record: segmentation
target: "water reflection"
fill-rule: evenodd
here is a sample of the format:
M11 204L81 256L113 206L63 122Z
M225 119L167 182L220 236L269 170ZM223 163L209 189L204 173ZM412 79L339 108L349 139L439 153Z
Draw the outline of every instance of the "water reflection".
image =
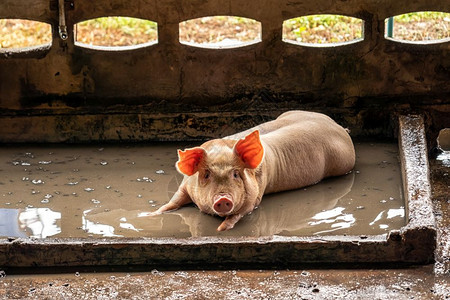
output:
M318 213L312 217L312 221L308 223L310 226L315 226L323 224L332 224L328 226L332 229L315 232L315 234L320 234L329 233L341 229L349 228L354 224L356 220L353 215L354 214L348 213L342 213L346 209L343 207L337 207L330 210Z
M164 237L172 236L183 237L187 237L191 236L189 230L180 217L172 214L167 214L160 216L148 217L149 212L143 212L139 210L134 210L116 209L106 211L100 207L83 212L83 229L92 234L97 234L103 236L116 236L139 237L143 236ZM202 214L195 208L191 207L198 214Z
M386 211L384 210L379 213L372 222L369 223L370 226L374 226L377 223L379 223L378 226L381 229L385 229L389 228L389 224L388 226L387 221L397 217L404 218L405 216L405 211L403 207L396 209L390 209ZM382 223L379 221L384 222Z
M25 208L25 210L17 209L0 209L0 236L17 237L23 237L44 238L56 235L61 232L61 228L59 224L61 219L61 213L52 211L51 209L45 208Z
M342 228L351 226L354 222L354 218L345 214L341 216L342 208L335 208L337 201L351 190L354 180L354 173L345 176L328 179L318 185L305 189L286 192L270 195L266 195L260 207L241 220L232 231L221 233L221 235L266 236L277 234L292 235L309 228L308 234L318 230L314 228L314 223L309 220L322 218L324 222L337 222L330 227ZM197 208L191 206L183 208L177 211L153 217L148 217L148 212L136 211L129 211L122 209L106 211L100 209L85 211L83 223L88 222L89 226L98 226L103 229L108 228L109 233L114 234L114 228L119 229L132 230L140 235L185 236L191 236L195 237L217 235L216 229L222 219L201 213ZM179 178L174 177L169 184L169 191L173 190L173 186L178 184ZM129 231L126 236L134 235ZM330 221L332 217L334 211L334 221Z
M115 229L113 226L91 221L88 218L88 214L93 210L91 209L90 209L83 212L82 221L82 228L86 233L100 235L104 237L119 237L122 235L117 235L114 233Z
M61 213L55 212L48 208L26 208L26 210L19 213L19 223L21 224L21 228L25 229L26 228L30 229L32 233L30 236L36 238L44 238L55 235L61 232L61 228L58 223L60 222L61 218Z
M18 220L19 220L19 210L17 209L5 209L1 208L0 211L0 236L15 237L27 237L26 233L20 228Z
M450 167L450 151L445 151L443 152L437 156L436 160L440 162L443 166Z
M405 212L404 208L400 208L398 209L389 209L387 213L387 219L391 219L397 217L405 218Z

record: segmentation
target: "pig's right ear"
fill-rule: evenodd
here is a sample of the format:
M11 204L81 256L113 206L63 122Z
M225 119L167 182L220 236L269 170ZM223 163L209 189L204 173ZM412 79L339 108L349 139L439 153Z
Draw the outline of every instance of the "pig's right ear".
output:
M199 164L206 154L206 152L203 148L199 147L191 148L183 150L178 150L178 156L179 158L176 164L177 170L181 173L188 176L194 175L198 170L198 166Z

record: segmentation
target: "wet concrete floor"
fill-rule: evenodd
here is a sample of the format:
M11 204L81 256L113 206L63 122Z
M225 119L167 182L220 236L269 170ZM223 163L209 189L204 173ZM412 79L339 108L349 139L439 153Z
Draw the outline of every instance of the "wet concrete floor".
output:
M183 270L171 271L150 269L146 270L119 272L93 272L86 273L81 270L67 270L68 273L44 275L16 275L0 272L0 299L208 299L212 298L219 299L369 299L450 299L450 201L449 197L450 181L450 158L442 158L430 161L434 212L436 216L438 237L435 264L395 268L389 265L377 266L360 266L356 269L348 268L344 269L302 268L297 267L290 270L253 270L195 271ZM29 273L39 273L40 269Z
M169 272L153 270L143 273L76 273L60 275L48 275L8 276L0 282L0 296L12 299L371 299L445 299L450 297L448 279L432 276L432 265L418 268L387 270L282 270L271 271L263 270L191 271L173 271Z

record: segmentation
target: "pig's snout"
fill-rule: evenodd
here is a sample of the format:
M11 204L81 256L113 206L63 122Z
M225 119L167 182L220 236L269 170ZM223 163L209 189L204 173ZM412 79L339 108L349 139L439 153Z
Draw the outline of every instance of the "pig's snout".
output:
M215 197L217 198L214 202L213 208L215 212L219 215L223 215L228 213L232 211L234 205L232 200L227 196L220 195L220 196Z

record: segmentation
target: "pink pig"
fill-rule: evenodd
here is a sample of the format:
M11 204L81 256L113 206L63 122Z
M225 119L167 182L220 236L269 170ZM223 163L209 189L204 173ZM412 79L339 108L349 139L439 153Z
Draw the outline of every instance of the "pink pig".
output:
M251 129L222 139L215 139L204 143L199 147L178 151L179 159L176 164L177 170L185 176L177 191L169 202L158 209L153 215L176 209L193 201L202 212L226 218L216 230L221 231L232 229L241 218L251 212L259 205L264 194L296 189L317 183L325 177L343 175L351 171L355 163L355 153L352 141L347 131L327 116L319 113L300 111L289 111L281 115L275 120L262 124Z

